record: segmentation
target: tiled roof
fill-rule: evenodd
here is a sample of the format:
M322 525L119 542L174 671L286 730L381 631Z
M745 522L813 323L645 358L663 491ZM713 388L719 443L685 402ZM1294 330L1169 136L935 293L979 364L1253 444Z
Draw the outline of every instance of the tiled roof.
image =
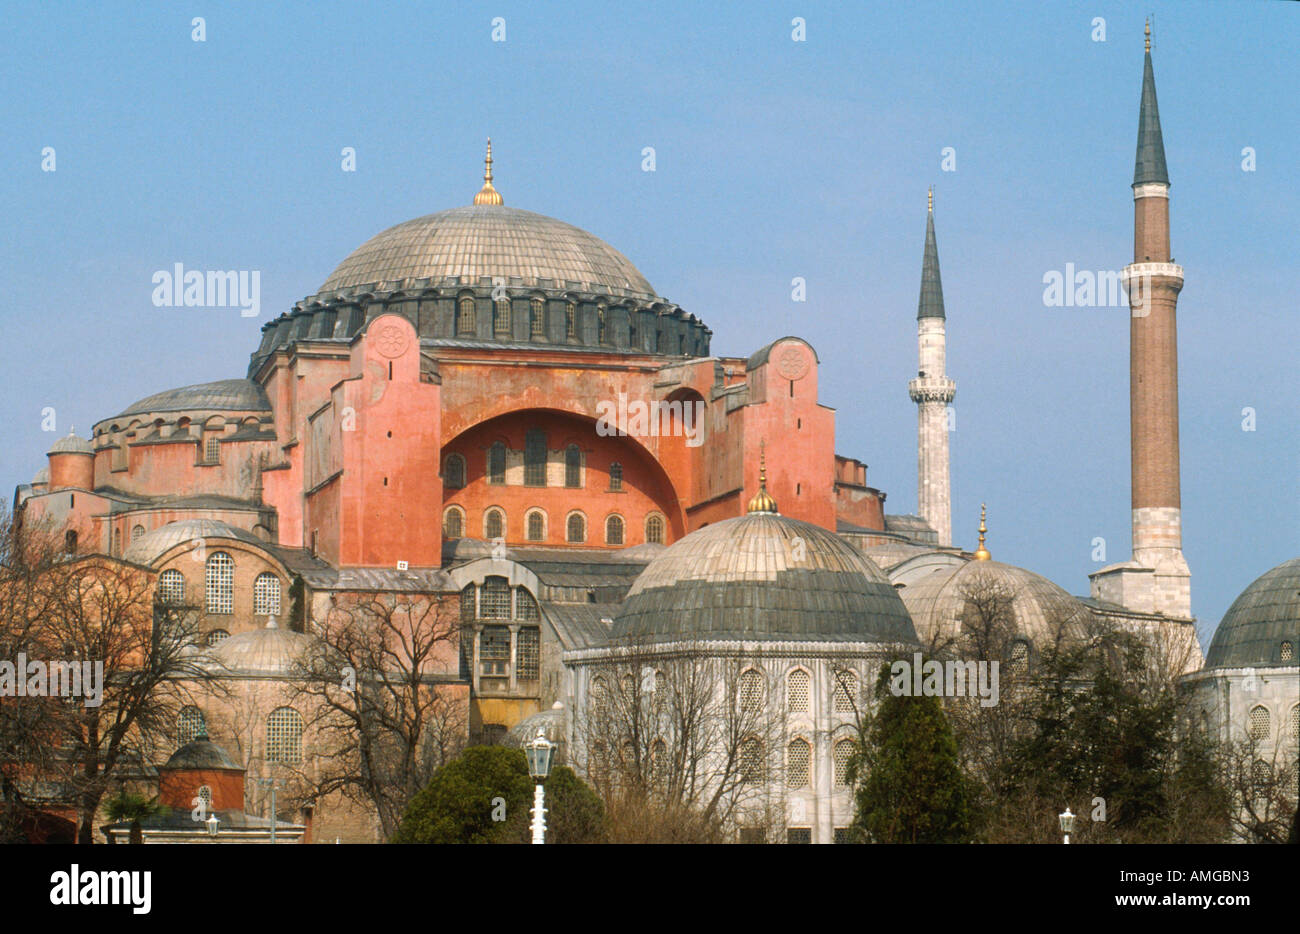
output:
M1206 656L1206 668L1219 668L1295 666L1300 663L1300 561L1299 557L1285 562L1262 575L1248 586L1231 605L1217 628ZM1290 642L1290 661L1283 660L1283 642Z

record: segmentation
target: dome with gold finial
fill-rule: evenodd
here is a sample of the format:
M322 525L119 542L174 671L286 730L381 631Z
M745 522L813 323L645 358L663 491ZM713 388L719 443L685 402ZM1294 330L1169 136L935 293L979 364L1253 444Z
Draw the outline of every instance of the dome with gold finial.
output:
M491 141L489 137L486 146L484 184L482 188L475 196L473 200L473 205L503 205L504 201L501 195L493 186L492 164L493 164Z
M986 524L986 506L982 502L981 507L981 519L979 529L979 536L978 547L974 555L974 560L981 561L986 561L991 560L991 554L985 546L985 536L988 530Z
M779 510L776 501L768 492L766 486L765 443L760 451L760 488L758 492L749 502L747 510L748 514L764 513L777 514Z

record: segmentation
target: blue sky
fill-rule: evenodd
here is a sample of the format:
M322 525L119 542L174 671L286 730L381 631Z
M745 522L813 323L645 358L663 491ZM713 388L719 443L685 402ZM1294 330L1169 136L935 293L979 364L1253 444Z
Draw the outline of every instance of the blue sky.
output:
M59 434L110 415L139 397L177 385L243 375L262 323L316 290L338 261L377 231L412 217L468 202L479 185L483 137L493 136L498 186L507 202L588 228L627 254L660 293L702 317L714 331L713 352L741 356L786 333L804 335L820 352L822 401L838 409L837 449L869 463L868 482L887 491L889 512L915 512L915 411L905 387L916 368L915 323L928 185L933 183L958 423L952 439L954 536L973 547L980 501L988 502L991 552L1084 594L1098 535L1111 562L1129 557L1127 308L1045 308L1043 274L1056 269L1118 270L1132 258L1131 183L1142 63L1142 18L1155 13L1155 69L1172 188L1173 256L1187 271L1179 309L1184 540L1203 640L1240 589L1265 570L1300 553L1296 266L1300 4L936 3L831 5L801 1L781 4L427 3L345 5L141 4L118 10L5 4L10 54L0 62L2 262L10 290L0 310L9 383L0 479L10 489L44 464L41 409L55 407ZM261 270L263 313L153 307L151 274L180 262L191 268ZM356 148L357 172L340 171L342 147ZM790 301L793 277L807 279L807 302ZM206 18L206 42L191 41L191 17ZM640 171L644 146L656 148L656 172ZM491 42L492 18L506 19L506 42ZM791 41L793 17L805 18L807 41ZM40 171L45 146L56 149L56 172ZM943 148L956 150L956 172L940 170ZM1106 19L1106 42L1092 41L1094 16ZM1243 147L1256 150L1256 171L1242 171ZM1242 431L1243 408L1256 410L1256 431Z

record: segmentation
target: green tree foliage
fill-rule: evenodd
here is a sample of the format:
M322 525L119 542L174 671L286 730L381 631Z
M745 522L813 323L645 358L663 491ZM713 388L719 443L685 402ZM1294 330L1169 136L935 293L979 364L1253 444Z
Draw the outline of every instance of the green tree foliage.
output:
M972 836L969 782L959 766L957 746L938 697L895 696L889 689L889 666L883 666L875 688L876 713L863 723L860 749L850 763L849 781L856 785L858 776L866 776L857 789L853 829L856 839L885 843L968 843Z
M470 747L458 758L437 770L429 784L412 798L391 843L526 843L529 839L533 786L522 750L501 747ZM603 835L604 815L598 796L567 767L555 767L546 783L547 843L597 842Z

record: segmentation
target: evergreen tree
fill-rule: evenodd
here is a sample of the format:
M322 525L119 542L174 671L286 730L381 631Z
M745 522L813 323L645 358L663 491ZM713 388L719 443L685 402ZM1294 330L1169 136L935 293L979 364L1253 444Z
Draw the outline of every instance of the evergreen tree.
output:
M957 745L938 697L897 696L889 689L890 666L883 667L875 687L876 713L863 725L859 748L849 767L849 781L858 785L853 831L856 839L882 843L960 843L972 840L971 785L959 766Z

